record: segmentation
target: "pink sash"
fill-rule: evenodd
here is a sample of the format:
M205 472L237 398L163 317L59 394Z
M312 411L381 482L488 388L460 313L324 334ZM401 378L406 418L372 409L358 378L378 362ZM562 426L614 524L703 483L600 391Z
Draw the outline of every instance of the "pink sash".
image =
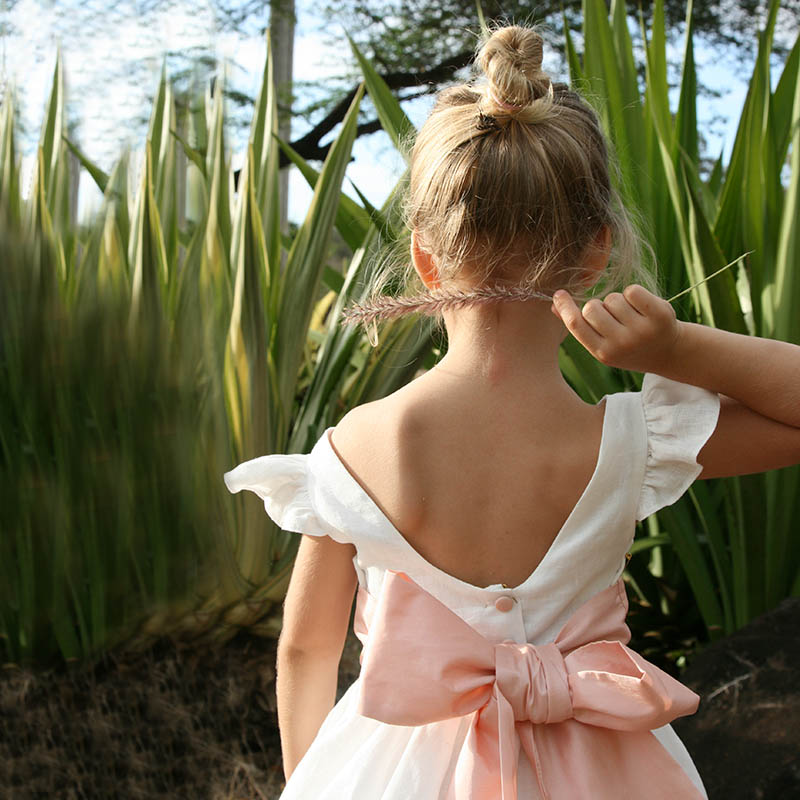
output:
M624 797L646 797L650 800L696 800L703 795L650 731L697 709L699 696L624 645L631 639L626 622L627 602L622 581L596 594L571 616L552 644L538 645L489 641L402 572L388 572L378 601L360 589L354 629L364 645L360 683L359 713L390 724L417 726L473 713L470 730L458 757L450 793L458 800L516 800L519 745L531 763L544 800L617 800Z

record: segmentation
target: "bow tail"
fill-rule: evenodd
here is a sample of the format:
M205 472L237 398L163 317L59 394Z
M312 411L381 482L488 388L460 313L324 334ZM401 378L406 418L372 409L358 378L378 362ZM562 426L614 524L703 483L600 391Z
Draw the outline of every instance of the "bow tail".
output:
M533 725L528 721L524 721L517 724L517 730L522 749L525 753L532 767L543 800L551 800L551 796L547 788L547 784L544 777L544 773L540 756L536 745L536 741L533 730Z
M458 758L453 779L455 800L517 800L517 772L520 742L517 732L513 709L507 699L500 693L495 685L491 700L473 715L469 731Z
M535 770L545 798L556 797L560 800L584 800L587 796L597 800L617 800L621 797L647 797L651 800L702 800L703 796L682 768L650 731L620 731L583 724L572 719L560 723L545 725L526 725L527 732L520 730L522 745Z

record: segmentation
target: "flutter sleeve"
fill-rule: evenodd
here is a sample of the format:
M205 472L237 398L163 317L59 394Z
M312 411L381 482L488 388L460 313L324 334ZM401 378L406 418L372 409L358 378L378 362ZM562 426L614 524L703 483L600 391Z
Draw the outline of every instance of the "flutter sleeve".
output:
M703 469L697 462L697 455L716 428L720 406L718 394L693 386L676 382L656 375L647 374L642 385L641 398L647 436L647 459L636 519L641 520L660 509L673 503L686 491Z
M304 454L277 454L258 457L240 464L223 476L229 492L236 493L246 489L255 493L263 500L267 514L282 530L320 536L328 536L341 543L349 543L342 533L326 522L315 508L312 495L308 461L309 456Z

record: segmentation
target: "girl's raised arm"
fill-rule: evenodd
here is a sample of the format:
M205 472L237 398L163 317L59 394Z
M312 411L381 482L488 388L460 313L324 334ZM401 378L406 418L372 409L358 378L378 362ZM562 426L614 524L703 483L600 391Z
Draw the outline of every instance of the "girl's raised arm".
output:
M730 333L695 324L678 321L670 304L636 284L600 300L590 300L580 310L567 292L558 291L553 300L554 310L577 340L597 359L610 366L642 372L648 372L713 391L723 396L717 429L699 454L698 461L703 467L702 478L747 474L800 463L800 347L788 343Z

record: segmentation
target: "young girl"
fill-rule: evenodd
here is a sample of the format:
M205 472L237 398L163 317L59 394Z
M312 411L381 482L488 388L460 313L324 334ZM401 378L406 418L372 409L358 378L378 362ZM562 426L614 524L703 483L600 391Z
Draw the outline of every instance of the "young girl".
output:
M437 366L391 396L352 410L305 455L269 455L246 462L225 476L230 491L254 490L282 529L304 533L287 596L278 656L278 708L287 785L284 800L439 800L706 798L700 776L668 722L695 709L698 697L627 648L625 592L620 579L637 521L678 499L694 479L753 473L800 462L800 347L727 333L677 321L671 306L638 283L635 236L610 186L606 146L596 116L582 98L541 72L542 41L530 28L510 27L495 31L479 53L487 82L444 90L413 149L408 206L413 264L428 293L378 305L382 311L441 309L448 336L448 352ZM641 392L615 394L589 406L571 390L558 369L558 348L568 331L603 364L646 373ZM364 644L361 675L334 708L339 660L357 587L356 631ZM595 283L628 288L578 305Z

